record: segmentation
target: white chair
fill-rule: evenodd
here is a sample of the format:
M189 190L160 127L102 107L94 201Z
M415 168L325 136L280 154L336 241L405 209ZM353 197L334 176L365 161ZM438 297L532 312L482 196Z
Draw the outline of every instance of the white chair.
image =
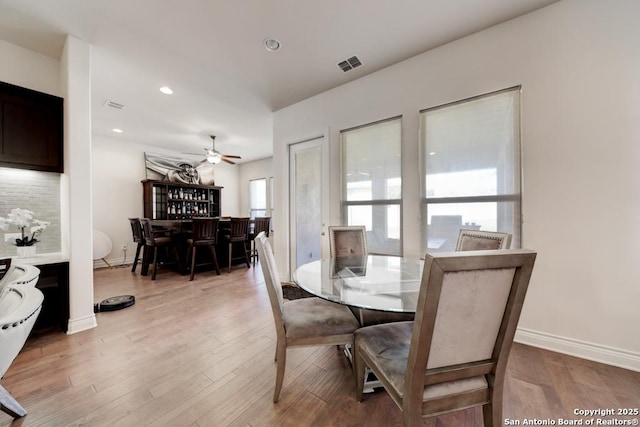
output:
M30 286L35 287L40 274L39 268L26 264L12 264L7 272L0 281L0 291L5 287L11 285Z
M288 347L301 346L339 345L353 345L353 333L359 326L358 322L347 307L321 299L317 297L306 298L285 302L283 298L282 287L275 263L273 252L264 231L256 236L255 241L264 278L273 312L276 329L277 338L275 359L277 363L276 383L273 400L277 403L283 382L286 362L286 351Z
M4 375L24 345L31 331L40 312L44 298L42 292L33 286L17 286L9 285L0 291L0 378ZM27 412L0 384L0 410L15 418L23 417Z
M328 226L329 235L330 251L331 257L360 256L365 256L368 254L368 250L366 238L366 230L364 226Z
M112 267L105 257L111 253L112 249L112 242L110 238L104 233L98 230L93 230L93 260L101 260L110 268Z
M414 322L401 322L365 327L355 332L354 361L357 381L356 398L362 401L364 378L366 367L371 369L403 413L403 426L422 426L422 418L482 405L485 427L502 425L502 399L507 361L537 253L527 250L487 250L426 255L416 314Z
M330 255L334 260L334 265L339 265L343 261L349 262L355 260L362 259L361 264L366 265L366 260L368 253L368 249L365 226L329 226ZM413 320L413 314L405 313L397 313L387 312L351 307L349 307L358 320L361 326L367 326L377 324L399 321L404 321Z

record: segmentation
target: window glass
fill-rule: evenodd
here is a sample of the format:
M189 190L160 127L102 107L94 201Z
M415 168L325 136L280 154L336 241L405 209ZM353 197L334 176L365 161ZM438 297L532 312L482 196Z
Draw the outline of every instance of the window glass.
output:
M267 216L267 198L266 179L256 179L248 181L250 186L249 193L249 213L251 218Z
M520 208L520 137L519 108L520 88L518 87L427 110L421 111L421 144L423 176L422 193L423 251L454 251L460 228L512 233L512 247L519 247L521 215Z
M400 208L402 195L401 166L401 118L394 118L341 132L343 194L343 222L347 225L364 225L367 231L367 245L370 253L401 255L401 221Z

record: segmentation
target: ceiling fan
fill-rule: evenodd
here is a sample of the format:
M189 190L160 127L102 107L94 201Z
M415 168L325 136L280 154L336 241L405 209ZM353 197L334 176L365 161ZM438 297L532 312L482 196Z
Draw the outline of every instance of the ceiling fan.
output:
M215 149L215 135L210 135L212 142L212 149L204 148L205 152L205 158L201 163L208 162L213 164L217 164L221 161L231 164L235 164L235 162L229 159L241 159L241 157L236 155L230 155L222 154ZM186 153L189 154L197 154L195 153Z

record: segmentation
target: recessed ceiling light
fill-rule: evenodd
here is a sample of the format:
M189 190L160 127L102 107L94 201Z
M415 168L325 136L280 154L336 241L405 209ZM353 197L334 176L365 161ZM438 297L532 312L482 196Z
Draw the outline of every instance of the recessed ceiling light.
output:
M173 94L173 90L167 86L164 86L160 88L160 91L165 94L169 95Z
M123 130L118 128L113 128L112 131L116 133L123 133Z
M433 156L436 155L436 152L429 152L428 154L429 156Z
M264 41L264 45L267 50L273 52L277 51L281 46L281 44L278 40L271 38L266 38Z

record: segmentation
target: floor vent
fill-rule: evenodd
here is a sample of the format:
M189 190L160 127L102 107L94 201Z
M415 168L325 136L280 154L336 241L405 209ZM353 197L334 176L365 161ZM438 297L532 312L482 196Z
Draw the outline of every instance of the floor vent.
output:
M355 56L353 56L339 63L338 64L339 68L344 72L346 72L359 66L362 65L361 61Z

